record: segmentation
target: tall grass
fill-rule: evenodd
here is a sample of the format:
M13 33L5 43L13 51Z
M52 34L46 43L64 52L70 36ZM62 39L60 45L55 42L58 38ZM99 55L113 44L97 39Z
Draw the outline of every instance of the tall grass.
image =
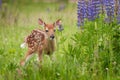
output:
M99 80L105 79L110 80L114 79L118 79L120 75L119 76L120 72L119 67L120 67L119 60L120 49L118 49L119 45L120 36L119 35L120 30L119 32L120 25L116 25L116 23L113 23L109 24L103 23L103 21L102 19L98 19L93 22L89 22L86 24L85 25L84 30L82 30L73 35L72 39L73 41L73 43L69 44L67 49L65 51L70 58L70 59L74 60L75 58L78 63L76 64L82 67L80 69L84 70L84 75L88 77L90 77L90 79L98 79L99 77ZM90 75L85 75L88 74ZM75 63L74 61L73 63Z
M108 24L104 23L102 18L98 19L93 22L87 22L84 27L84 30L77 30L76 23L76 5L74 4L68 4L66 8L62 11L61 12L57 11L57 6L58 8L59 4L48 4L50 3L44 4L46 3L42 4L38 3L40 4L29 4L29 6L25 5L19 6L19 16L17 25L0 25L0 80L119 80L120 78L120 69L119 71L120 66L119 62L120 58L119 59L120 49L119 51L120 39L119 32L120 26L115 23ZM43 55L43 61L41 64L37 63L36 59L37 55L34 55L31 60L27 63L25 67L20 67L19 64L20 60L22 59L25 54L24 53L26 52L27 48L23 49L20 48L20 45L23 41L25 36L26 36L34 29L39 28L43 29L37 24L37 20L40 16L44 21L52 23L53 22L58 18L62 18L62 20L64 27L64 31L62 32L57 31L56 34L57 50L54 52L53 56L55 57L55 61L51 61L49 56L45 55ZM18 74L17 69L21 69L22 71L22 75ZM50 12L47 12L47 8L50 8ZM42 5L46 5L47 6L42 7ZM11 8L14 8L11 6L10 4Z

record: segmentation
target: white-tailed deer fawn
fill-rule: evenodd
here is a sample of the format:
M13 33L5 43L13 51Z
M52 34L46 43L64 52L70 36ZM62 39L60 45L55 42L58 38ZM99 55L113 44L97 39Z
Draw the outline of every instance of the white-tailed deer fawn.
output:
M24 44L27 44L28 48L28 50L23 60L21 60L20 65L23 66L24 66L26 61L28 60L30 56L36 52L38 53L39 62L40 61L42 61L42 55L44 50L44 53L50 54L53 53L54 49L55 51L55 40L54 42L55 34L54 34L57 26L60 31L62 30L61 25L61 21L60 19L55 22L56 23L51 24L47 24L40 19L38 21L40 25L42 25L44 28L44 30L37 29L32 31L30 35L28 35L25 39Z

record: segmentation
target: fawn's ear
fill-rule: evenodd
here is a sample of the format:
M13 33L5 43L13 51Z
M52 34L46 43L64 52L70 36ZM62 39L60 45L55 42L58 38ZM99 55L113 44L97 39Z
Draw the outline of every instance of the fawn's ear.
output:
M61 31L65 29L63 28L61 19L58 19L54 24L55 28L57 25L58 30Z
M47 25L44 23L46 22L41 21L43 20L39 18L38 21L39 24L43 26Z
M62 23L61 19L58 19L54 24L54 26L58 26L61 25L61 21Z

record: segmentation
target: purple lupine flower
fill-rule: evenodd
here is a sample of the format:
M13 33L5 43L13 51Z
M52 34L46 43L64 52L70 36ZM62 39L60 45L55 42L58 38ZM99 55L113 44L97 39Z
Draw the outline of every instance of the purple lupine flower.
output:
M119 25L120 23L120 0L118 2L118 8L117 17L117 21Z
M98 17L99 17L99 15L101 8L100 9L101 4L100 0L92 0L91 6L93 18L94 19Z
M2 5L2 0L0 0L0 9Z
M92 1L91 0L87 2L87 16L88 20L94 20L94 18L92 6Z
M103 6L104 5L104 1L106 0L100 0L100 2Z
M59 25L58 29L60 32L64 30L63 25Z
M84 18L86 18L87 17L86 12L86 8L85 1L83 0L79 0L78 3L78 8L77 6L78 11L77 9L78 19L78 24L77 25L78 27L83 26L84 22Z
M114 4L115 4L114 0L106 0L104 1L105 5L104 3L105 6L107 17L105 20L106 20L106 22L110 23L114 17Z
M61 4L58 9L58 11L61 11L65 9L66 7L66 5L65 4Z
M79 2L78 0L77 11L77 16L78 14L77 19L78 19L77 22L77 26L80 27L81 26L80 15L81 11L80 13L80 7L81 7Z
M105 13L104 2L106 0L100 0L101 8L101 13L104 14Z
M48 8L46 10L48 13L52 11L50 10L52 9Z
M99 17L100 12L102 11L102 13L106 13L106 16L105 21L109 23L113 20L115 11L115 7L116 3L115 5L115 0L86 0L88 1L83 0L79 0L78 3L78 12L77 10L78 18L78 26L82 26L84 23L84 19L87 18L89 19L87 20L94 20L94 19ZM120 0L118 0L119 4L118 2L119 7L118 5L117 16L117 20L119 24L120 22Z

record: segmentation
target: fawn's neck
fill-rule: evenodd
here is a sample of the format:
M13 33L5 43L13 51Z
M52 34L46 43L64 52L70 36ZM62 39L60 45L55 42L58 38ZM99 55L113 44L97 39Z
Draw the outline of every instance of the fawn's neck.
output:
M55 49L55 40L54 39L52 40L49 39L48 42L48 47L52 49L53 52Z
M55 51L55 39L51 40L50 40L49 36L45 33L45 49L46 51L51 53Z

